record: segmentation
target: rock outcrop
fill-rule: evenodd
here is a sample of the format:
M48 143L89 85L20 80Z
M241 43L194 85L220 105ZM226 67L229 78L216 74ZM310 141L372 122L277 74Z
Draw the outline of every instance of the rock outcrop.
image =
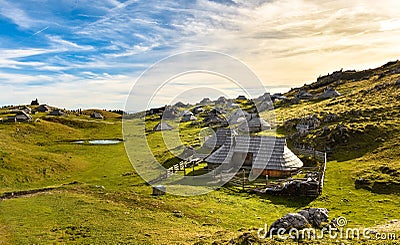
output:
M329 222L329 217L327 208L310 208L302 210L297 213L291 213L287 214L281 218L273 222L269 230L270 233L275 234L279 229L283 229L287 232L294 228L299 230L311 227L318 228L322 228L323 224Z

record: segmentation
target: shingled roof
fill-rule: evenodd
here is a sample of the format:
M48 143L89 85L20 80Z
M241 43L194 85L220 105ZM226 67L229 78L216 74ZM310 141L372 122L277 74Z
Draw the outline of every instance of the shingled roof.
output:
M226 141L231 141L233 136L237 135L237 133L232 129L224 128L220 128L210 137L205 141L205 145L208 147L214 148L215 147L219 147L225 144Z
M161 122L157 124L153 129L153 131L158 131L171 130L174 128L167 123L165 122Z
M217 164L230 163L234 153L252 153L253 157L252 168L255 169L278 170L285 171L298 169L303 166L302 162L286 145L286 138L279 138L263 136L254 136L240 135L235 137L233 141L226 141L224 145L204 160L210 163Z
M250 132L250 133L254 132L258 132L271 129L271 125L262 118L254 116L249 121L245 121L241 122L238 128L240 132Z

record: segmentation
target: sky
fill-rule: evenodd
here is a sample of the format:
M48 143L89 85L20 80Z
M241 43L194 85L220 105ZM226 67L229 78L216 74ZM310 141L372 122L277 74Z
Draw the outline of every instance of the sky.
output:
M311 0L209 0L156 1L150 0L106 0L100 1L78 0L28 0L14 1L0 0L0 105L26 104L36 97L40 102L71 109L86 108L123 109L130 90L142 73L158 61L175 54L198 50L207 50L224 53L243 62L259 77L268 92L285 92L291 88L315 81L317 77L341 69L362 69L378 67L389 61L400 59L400 2L396 0L368 1L329 0L325 1ZM220 86L215 77L202 75L197 78L188 76L192 85L201 84L220 93L209 93L214 97L221 95L234 96L242 92L225 84ZM161 94L158 103L167 103L177 97L177 91L193 90L193 86L187 88L177 81ZM199 92L196 96L207 97Z

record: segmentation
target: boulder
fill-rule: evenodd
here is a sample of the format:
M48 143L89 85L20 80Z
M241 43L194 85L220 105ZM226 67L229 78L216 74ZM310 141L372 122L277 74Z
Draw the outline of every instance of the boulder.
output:
M269 232L273 234L277 233L279 229L285 229L286 232L289 232L293 228L300 230L311 227L322 228L322 224L329 222L328 210L325 208L309 208L300 211L297 213L291 213L287 214L281 218L272 223Z
M311 226L316 227L321 227L321 224L324 222L328 222L329 220L328 210L325 208L311 208L303 210L297 212L301 215L305 217Z
M306 218L302 215L298 213L290 213L288 214L287 214L283 217L273 222L270 228L270 233L276 234L275 233L280 229L284 229L288 232L290 229L294 228L300 230L309 227L310 225Z

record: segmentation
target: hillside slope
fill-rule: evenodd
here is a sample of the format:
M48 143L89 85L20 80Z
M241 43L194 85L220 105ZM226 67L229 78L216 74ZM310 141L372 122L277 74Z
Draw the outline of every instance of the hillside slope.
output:
M377 192L400 192L400 146L399 142L400 136L400 61L388 63L378 68L365 71L341 71L319 78L314 83L292 90L285 94L289 101L279 103L276 111L277 119L283 122L281 129L288 137L291 144L297 146L315 148L319 150L332 152L330 159L340 161L348 161L354 165L354 176L356 185ZM328 86L339 92L341 96L325 99L318 98ZM294 99L301 91L306 91L315 97L311 99L299 100ZM313 125L307 132L299 132L295 126L306 123Z

